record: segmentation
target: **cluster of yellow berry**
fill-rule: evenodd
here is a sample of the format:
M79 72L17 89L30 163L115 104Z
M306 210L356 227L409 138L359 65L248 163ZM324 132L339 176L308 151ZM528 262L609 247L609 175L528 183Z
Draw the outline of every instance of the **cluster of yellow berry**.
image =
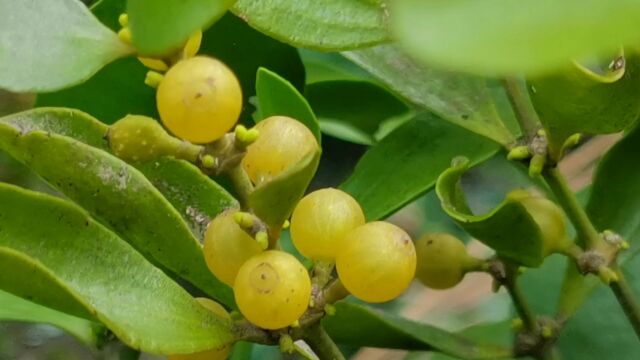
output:
M367 222L359 203L347 193L333 188L325 188L311 193L302 198L293 211L290 225L293 244L302 255L318 264L329 264L330 270L335 266L337 279L351 295L368 302L384 302L394 299L404 292L415 277L428 287L439 289L449 288L459 283L467 272L479 270L485 262L469 255L464 244L454 236L438 233L424 235L415 244L405 231L391 223L379 221ZM108 136L112 150L119 157L134 161L147 161L163 155L170 155L193 162L202 161L203 144L210 144L224 137L236 124L242 110L242 91L236 76L224 63L210 57L196 55L202 34L197 31L177 54L165 59L140 58L141 62L151 69L146 82L157 87L157 107L162 123L176 138L169 135L160 124L151 118L129 115L112 126ZM239 310L248 321L263 329L279 329L294 325L308 309L312 300L312 281L308 271L296 257L278 249L277 242L280 231L271 232L253 213L230 209L219 214L210 222L206 231L203 249L206 262L211 271L218 279L232 287ZM319 149L318 141L304 124L285 116L273 116L259 122L252 130L237 126L235 136L253 132L238 164L255 186L260 187L302 160L307 155ZM536 214L552 214L536 217L544 229L557 233L547 237L564 237L564 223L557 225L562 215L555 212L551 202L526 198L522 200ZM229 347L171 359L215 359L227 357ZM199 299L203 306L228 319L229 315L222 306L208 299ZM127 38L126 17L121 17L121 37Z

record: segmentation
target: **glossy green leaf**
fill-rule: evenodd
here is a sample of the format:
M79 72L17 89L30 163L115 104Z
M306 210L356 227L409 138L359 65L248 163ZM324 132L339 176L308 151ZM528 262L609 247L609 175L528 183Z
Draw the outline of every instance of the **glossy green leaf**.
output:
M456 333L469 338L475 341L480 341L494 344L498 344L505 347L512 346L513 338L513 327L511 321L503 321L497 322L476 324L466 328ZM440 353L436 353L429 357L430 360L464 360L464 358L456 357ZM418 360L424 358L425 354L421 352L422 353L412 353L403 360ZM516 358L514 357L508 356L501 359L506 360L511 360Z
M586 207L587 214L598 231L611 230L621 235L631 245L631 249L621 253L618 261L624 268L628 260L640 252L640 199L636 196L630 195L640 193L640 168L632 164L637 164L637 155L640 151L640 127L636 126L603 157L595 174L590 197ZM564 285L565 289L560 301L560 312L566 315L571 315L580 307L596 287L601 284L596 277L582 277L573 266L567 270Z
M251 194L249 198L249 203L250 207L258 217L271 226L281 226L287 218L288 219L296 205L303 195L315 173L319 163L321 151L319 150L314 153L308 155L298 163L271 180L257 187Z
M276 115L289 116L305 124L311 131L320 143L321 138L319 125L315 115L308 102L292 84L277 74L264 68L260 68L257 73L256 90L260 115L262 120L268 117Z
M409 115L409 108L403 101L376 84L366 81L342 80L317 82L307 86L305 95L317 115L322 132L340 139L366 145L371 145L376 142L376 135L385 121Z
M135 165L146 177L167 199L186 220L192 231L202 243L204 237L204 233L210 221L218 214L230 208L239 208L238 202L222 187L205 175L195 166L185 161L171 158L162 158L150 162Z
M436 186L436 191L441 201L443 209L462 227L470 234L496 251L500 256L529 267L535 267L540 265L547 254L545 250L542 231L527 210L515 196L508 196L494 209L482 215L474 215L467 204L465 195L460 183L462 177L472 165L467 158L457 158L451 167L439 176Z
M168 0L127 0L127 10L132 36L132 41L139 53L146 55L167 55L179 48L185 43L191 34L198 30L205 29L216 20L223 16L227 9L233 4L234 0L184 0L180 1Z
M376 81L369 73L351 61L345 58L342 54L334 52L323 52L306 49L298 49L301 58L305 68L306 78L306 83L309 84L322 81L345 80L365 80Z
M0 24L0 87L17 92L40 92L56 90L79 83L89 78L105 65L132 52L132 48L120 41L115 33L111 31L99 22L82 3L76 0L30 0L21 2L18 7L13 0L0 0L0 13L5 14L4 19Z
M403 125L390 134L373 147L363 156L350 177L341 185L341 189L351 194L362 206L367 220L371 221L386 217L433 187L439 174L448 168L452 158L461 155L467 156L476 163L486 160L499 150L498 144L445 121L434 115L423 114Z
M523 2L508 0L464 0L448 1L398 0L390 4L391 22L399 41L414 55L427 63L450 69L494 76L510 75L521 72L536 74L552 71L565 65L571 60L614 50L621 45L636 44L640 39L640 24L637 20L640 16L640 2L636 0L544 0Z
M246 21L253 27L268 35L286 43L299 47L323 50L341 50L369 46L390 40L385 26L386 16L384 9L380 4L376 4L366 1L353 1L331 0L320 1L308 0L238 0L231 11Z
M487 79L473 76L426 67L416 62L394 45L385 45L357 51L346 52L345 56L361 66L408 100L415 104L439 115L446 120L503 144L511 143L515 138L504 125L495 103L498 95L504 98L504 94L495 95Z
M595 71L575 62L565 70L548 76L529 80L529 88L531 99L540 118L547 131L552 152L557 158L565 140L574 133L589 133L596 134L617 132L626 128L637 120L640 115L640 56L634 54L626 58L618 57L612 60L622 64L618 69L607 69L603 72Z
M39 109L0 118L0 148L25 164L57 189L75 201L114 229L146 256L189 281L228 306L233 306L233 298L230 288L217 280L210 272L205 263L200 244L178 212L138 170L104 151L107 146L105 138L106 126L82 113L67 109Z
M510 349L498 346L480 344L463 337L426 324L419 323L389 314L361 305L346 301L336 302L336 314L323 320L324 327L334 340L340 344L355 346L363 346L418 350L429 350L436 351L467 359L495 359L509 356Z
M4 291L0 290L0 321L14 321L38 323L44 323L55 326L65 331L84 343L90 346L97 346L101 343L102 339L105 334L105 329L100 325L88 320L63 313L27 300Z
M37 300L46 287L31 287L31 275L50 276L52 287L65 289L69 296L113 331L122 341L135 348L154 353L176 353L191 352L217 347L232 341L233 335L230 329L230 324L203 308L184 290L147 261L114 233L95 221L83 210L67 201L47 195L28 191L10 185L0 183L0 254L2 273L8 273L10 264L14 287L10 290L23 297ZM0 287L6 287L3 280Z

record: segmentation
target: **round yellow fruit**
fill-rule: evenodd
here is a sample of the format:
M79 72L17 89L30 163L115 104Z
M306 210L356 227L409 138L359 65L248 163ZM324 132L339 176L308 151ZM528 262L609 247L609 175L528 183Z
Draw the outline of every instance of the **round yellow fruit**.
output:
M222 360L227 359L231 349L231 346L227 345L219 349L213 349L195 353L189 354L170 355L167 360ZM229 314L221 305L214 301L207 298L197 298L196 300L204 307L210 311L226 320L231 321L231 318Z
M369 302L383 302L391 300L403 293L409 285L414 276L416 267L416 253L414 245L409 235L402 229L392 224L378 221L365 224L349 232L345 237L337 253L336 264L338 275L344 286L351 294L360 299Z
M284 116L273 116L259 122L255 127L260 132L257 140L249 146L242 163L244 169L254 184L259 185L275 177L318 149L318 144L315 137L305 125L294 119Z
M415 244L417 256L417 261L416 278L422 282L425 286L435 289L448 289L458 284L463 278L468 268L478 261L467 254L465 245L457 238L451 235L444 233L432 233L423 235Z
M342 245L345 235L350 231L359 226L364 225L365 219L362 209L355 199L345 192L332 188L328 188L315 191L305 196L297 205L292 215L291 224L291 237L296 248L308 259L334 261L337 251Z
M229 210L220 214L210 222L205 234L204 249L205 260L210 270L217 278L229 286L233 286L237 274L241 266L249 259L262 251L260 245L235 222L233 216L237 210Z
M255 256L250 259L240 268L233 289L238 308L248 321L262 328L269 329L278 329L286 327L295 322L308 308L311 292L311 282L307 271L301 263L293 256L285 252L273 250L269 250Z
M233 127L239 118L242 108L242 92L238 80L232 71L223 63L213 58L202 56L198 56L178 62L166 73L158 88L157 95L157 105L161 120L167 129L180 138L195 143L207 143L219 139Z

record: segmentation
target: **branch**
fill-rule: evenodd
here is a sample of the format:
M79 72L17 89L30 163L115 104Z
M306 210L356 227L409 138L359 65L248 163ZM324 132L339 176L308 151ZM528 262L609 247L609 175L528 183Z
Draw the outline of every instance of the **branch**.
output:
M304 340L319 358L325 360L345 360L345 358L336 345L323 328L321 322L317 322L308 328Z
M529 97L523 90L521 85L516 78L508 77L502 80L503 85L507 93L510 102L516 114L516 118L527 141L531 141L539 129L539 120L537 115L531 104Z
M640 308L635 300L633 293L628 283L619 269L616 268L619 279L610 283L610 287L615 295L626 316L633 327L635 332L640 340Z

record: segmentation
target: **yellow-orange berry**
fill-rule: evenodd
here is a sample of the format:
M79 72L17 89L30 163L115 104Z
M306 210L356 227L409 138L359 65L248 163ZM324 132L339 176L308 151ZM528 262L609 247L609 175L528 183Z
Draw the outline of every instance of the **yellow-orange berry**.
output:
M166 73L158 88L157 95L157 106L162 122L172 133L181 138L196 143L207 143L219 139L233 127L239 118L242 108L242 92L238 80L232 71L224 64L218 60L203 56L198 56L178 62Z
M272 116L258 123L255 127L259 132L259 136L257 140L247 147L247 152L242 163L245 170L254 184L259 185L270 180L297 163L305 157L318 149L318 144L315 137L305 125L294 119L284 116Z
M340 190L332 188L327 188L315 191L305 196L297 205L293 213L291 223L291 237L296 248L307 258L334 261L337 251L342 245L343 239L348 232L359 226L364 225L365 219L362 209L355 199L348 194Z
M406 290L414 276L416 267L416 254L413 242L407 232L392 224L378 221L365 224L351 231L346 235L342 245L337 254L336 263L338 275L344 286L351 294L362 300L370 302L382 302L392 300Z
M269 329L278 329L292 325L306 310L309 304L311 293L311 282L307 271L301 263L293 256L285 252L273 250L269 250L252 257L239 270L234 286L234 294L239 309L248 321L262 328Z

